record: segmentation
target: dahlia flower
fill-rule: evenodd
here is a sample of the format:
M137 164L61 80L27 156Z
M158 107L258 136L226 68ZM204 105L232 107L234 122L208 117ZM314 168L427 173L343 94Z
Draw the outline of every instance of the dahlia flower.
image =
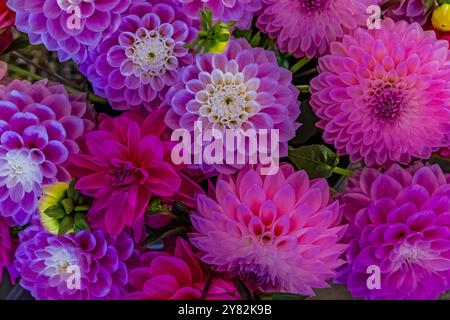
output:
M279 129L280 151L280 156L287 155L287 142L294 137L299 124L295 122L300 112L299 103L297 99L299 92L291 83L293 75L287 70L278 66L275 54L260 48L253 48L243 39L231 40L226 52L219 54L207 54L197 57L196 63L183 69L180 76L180 81L167 92L166 101L172 107L167 114L166 123L172 129L182 128L194 132L195 122L200 121L203 126L203 130L214 129L223 131L227 129L239 130L256 129ZM203 172L211 172L211 167L220 172L226 173L235 172L238 167L227 164L202 165ZM190 135L195 137L195 132Z
M384 173L366 167L350 179L348 188L342 197L345 218L351 222L348 236L351 240L347 253L348 264L343 271L348 288L355 297L363 297L367 299L435 299L450 288L450 177L445 175L438 165L425 165L419 163L405 170L395 163ZM380 267L380 289L368 289L366 282L368 277L367 268L374 265Z
M91 129L94 125L90 119L92 115L92 108L86 104L84 94L76 95L69 95L62 85L52 84L42 81L32 84L26 81L14 81L5 86L0 84L0 216L5 217L10 225L23 225L28 222L32 214L36 211L37 201L42 191L42 185L58 181L65 181L69 179L69 175L64 167L70 154L78 152L79 148L76 141L84 132Z
M195 231L190 237L191 243L200 250L202 260L215 270L239 276L251 289L272 292L287 292L306 295L314 295L312 288L321 288L328 287L326 281L335 275L335 269L345 262L339 258L347 246L338 243L345 231L346 226L340 225L340 209L338 201L330 203L329 187L325 179L310 180L304 171L295 172L292 166L283 164L276 175L262 176L253 169L241 170L237 177L221 176L218 181L214 199L204 195L198 197L196 211L190 215Z
M4 29L8 28L14 24L15 20L15 15L13 11L6 5L7 0L0 0L0 34L3 29Z
M390 17L396 21L405 20L409 22L416 22L422 25L426 23L431 12L433 11L434 5L428 6L427 2L431 2L428 0L401 0L396 4L389 0L382 0L379 5L384 5L390 3L390 5L383 13L386 17Z
M236 26L240 29L248 29L251 25L252 20L255 13L256 12L261 9L263 0L177 0L183 4L182 9L193 19L199 19L199 11L207 7L212 11L214 20L220 20L223 22L237 22Z
M290 52L296 57L306 56L310 58L323 55L329 52L330 42L340 39L345 35L350 33L358 27L362 26L366 26L368 17L367 10L368 6L376 3L377 0L263 0L265 4L261 13L257 21L257 27L262 31L268 34L270 38L275 39L281 52Z
M75 235L67 235L60 237L51 234L36 227L32 226L19 234L21 242L16 251L14 266L21 274L20 284L24 289L28 290L35 299L42 300L106 300L119 299L124 293L124 287L128 281L127 261L132 255L134 251L134 245L130 236L125 233L113 238L99 230L93 232L83 231Z
M28 34L31 44L37 45L43 43L48 50L57 51L60 61L66 61L73 58L76 63L81 63L86 59L89 50L98 46L100 42L112 34L118 27L121 22L121 16L129 7L131 0L32 0L28 1L20 0L8 0L9 7L16 12L16 27L21 31Z
M81 193L93 197L94 201L88 213L88 218L93 228L101 228L114 235L118 235L126 226L142 227L144 222L144 215L152 195L164 197L173 196L180 189L181 179L170 159L170 153L173 143L164 141L160 138L166 129L163 121L165 113L164 109L160 109L144 118L136 113L126 113L118 117L112 118L104 116L100 119L99 128L86 134L85 138L87 148L80 153L72 156L70 169L73 176L79 178L75 186Z
M195 38L197 30L192 21L183 11L176 0L138 0L133 3L127 12L123 14L120 25L115 33L96 48L90 52L87 61L80 66L81 72L85 74L94 87L94 91L99 95L108 99L113 108L123 110L143 105L150 110L163 99L168 87L174 85L180 68L193 62L193 55L183 46Z
M437 40L434 31L424 31L418 23L410 24L404 21L395 23L390 19L385 19L379 30L358 29L353 36L345 36L342 42L334 42L331 47L331 54L319 59L319 75L311 81L311 105L319 118L318 127L324 129L324 140L335 145L340 155L349 154L352 162L364 160L368 166L388 164L392 162L410 163L412 157L429 158L433 152L450 144L450 79L449 46L447 41Z
M208 271L204 265L199 261L186 241L181 238L177 238L173 254L164 252L149 252L144 254L141 258L141 266L131 269L129 274L130 284L128 299L143 300L196 300L200 299L213 300L236 300L240 298L234 283L214 275L208 284Z
M12 258L13 254L12 253L13 247L9 229L7 224L0 217L0 285L3 278L3 270L9 268L12 263Z

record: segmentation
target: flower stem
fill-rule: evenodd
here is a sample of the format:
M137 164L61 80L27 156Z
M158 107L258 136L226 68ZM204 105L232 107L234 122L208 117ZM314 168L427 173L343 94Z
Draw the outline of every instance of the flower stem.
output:
M290 70L292 73L296 73L298 71L310 61L310 59L306 57L304 57L301 59L290 68Z
M310 87L309 85L297 85L296 87L303 93L309 93Z
M338 167L334 167L332 170L333 173L339 174L343 176L348 177L352 176L353 172L352 170Z

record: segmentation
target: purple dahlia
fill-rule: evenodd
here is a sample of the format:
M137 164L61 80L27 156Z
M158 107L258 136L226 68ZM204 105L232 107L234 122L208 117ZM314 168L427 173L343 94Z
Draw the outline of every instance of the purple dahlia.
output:
M319 118L318 127L324 129L324 140L335 145L340 155L349 154L352 162L364 160L367 166L388 164L392 162L410 163L412 157L428 159L433 152L450 145L450 78L449 45L447 41L437 40L434 31L424 31L418 23L410 24L404 21L396 23L389 19L385 19L379 30L358 29L353 36L345 36L342 42L334 42L331 47L331 54L319 59L319 75L311 81L311 105Z
M345 218L351 223L347 237L351 240L347 253L348 265L343 268L343 277L351 293L356 297L363 297L367 299L436 299L441 294L450 289L450 176L444 174L438 165L425 166L419 163L405 170L395 163L386 172L382 173L374 169L366 168L359 172L350 180L348 188L342 197ZM380 287L369 289L367 283L369 266L376 266L380 268Z
M90 52L89 56L85 63L80 66L80 70L84 73L92 84L96 93L101 96L106 97L115 109L124 110L137 107L142 105L151 110L162 101L168 88L174 85L180 68L193 63L193 56L184 46L195 38L197 31L192 21L182 10L180 4L173 0L138 0L133 3L127 12L123 14L120 26L114 34Z
M240 277L251 289L272 292L287 292L306 295L314 295L312 288L328 288L326 281L335 276L335 270L345 262L339 258L348 245L338 243L346 231L346 226L340 224L341 217L339 202L330 202L329 188L325 179L310 180L304 171L295 172L292 166L283 164L276 175L261 176L256 169L241 170L237 176L221 176L218 180L214 199L203 194L198 197L196 211L190 215L195 230L190 237L191 243L200 250L201 259L215 270Z
M427 22L429 15L430 15L435 4L435 1L431 0L431 6L429 0L400 0L396 3L389 0L382 0L380 5L389 4L388 8L384 11L384 15L391 18L395 20L395 21L404 20L411 22L415 22L419 23L423 25Z
M296 129L300 126L296 121L300 112L298 99L299 92L292 84L292 73L278 65L275 54L260 48L253 48L243 39L231 40L226 52L219 54L207 54L197 57L196 63L183 69L180 75L180 80L167 94L166 101L171 107L166 118L167 125L172 129L184 128L193 133L196 121L201 122L203 130L214 129L223 131L227 129L237 130L260 129L279 129L280 156L287 155L287 142L294 137ZM238 167L220 164L215 164L214 168L220 172L227 173L236 171ZM206 173L210 170L211 166L201 166Z
M214 20L220 20L223 22L237 22L236 26L241 29L248 29L251 25L252 20L255 13L256 12L261 9L263 0L177 0L183 4L183 10L193 19L199 19L199 11L207 7L212 11Z
M91 49L97 47L101 41L105 39L117 29L121 21L121 16L129 7L131 0L9 0L8 5L16 14L16 25L19 30L28 34L31 43L36 45L43 43L47 49L58 52L60 61L66 61L72 58L78 63L82 63L87 57L87 52Z
M345 35L350 33L357 28L362 26L366 26L369 15L367 13L368 6L376 3L376 0L263 0L265 4L263 9L257 21L257 27L274 39L276 39L280 51L292 53L296 57L306 56L310 58L323 55L329 52L330 42L340 39Z
M0 285L3 278L3 273L4 269L8 269L11 267L13 258L13 242L8 225L0 217Z
M124 287L128 282L127 260L131 257L134 251L134 245L130 235L123 233L116 237L111 237L98 230L91 233L83 231L75 235L71 234L61 237L56 236L33 226L20 233L20 244L16 251L14 265L21 276L20 285L31 293L34 298L40 300L92 300L119 299L124 293Z
M27 223L36 209L37 200L42 191L40 186L58 181L67 181L70 177L68 173L64 167L70 154L78 152L79 148L76 141L84 132L90 130L95 124L90 120L93 111L90 105L86 104L84 94L74 95L69 95L61 84L48 84L45 80L33 84L26 81L14 81L6 85L0 85L0 216L5 217L10 225L23 225Z

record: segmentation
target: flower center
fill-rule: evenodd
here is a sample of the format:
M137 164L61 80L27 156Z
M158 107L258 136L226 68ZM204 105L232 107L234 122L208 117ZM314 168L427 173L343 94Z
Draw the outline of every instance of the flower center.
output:
M196 100L200 103L201 107L199 113L201 117L206 117L212 126L218 128L240 128L246 121L260 110L260 106L256 99L257 94L255 86L244 80L244 74L240 72L233 74L227 71L225 74L217 69L211 77L213 81L206 86L204 90L200 91L196 94Z
M395 120L398 116L402 108L402 105L404 100L404 96L400 90L395 88L396 87L388 86L385 88L379 88L375 89L369 102L369 105L374 115L376 115L379 119L387 121L391 120Z
M78 257L75 250L71 250L65 249L58 247L49 246L45 250L52 255L46 258L44 262L46 266L44 272L49 276L54 276L56 272L61 276L69 276L68 268L72 266L79 266Z
M167 70L174 70L178 65L178 61L174 53L175 42L171 37L173 30L169 30L171 27L161 25L158 30L152 30L150 31L144 28L139 28L134 35L134 42L130 47L126 48L125 55L133 62L135 71L134 74L143 78L147 78L165 74Z
M328 8L328 7L331 2L331 0L299 0L299 4L301 9L303 13L312 14L316 13Z
M113 166L117 168L110 174L112 184L117 187L124 187L124 188L138 184L143 182L147 180L148 175L146 171L136 167L130 162L119 161L117 162L113 161Z
M24 189L28 192L31 186L34 182L41 182L42 178L42 174L39 165L35 162L33 160L27 151L23 150L10 150L7 154L0 158L0 176L3 176L7 178L7 182L6 183L7 187L12 187L19 184L30 186Z

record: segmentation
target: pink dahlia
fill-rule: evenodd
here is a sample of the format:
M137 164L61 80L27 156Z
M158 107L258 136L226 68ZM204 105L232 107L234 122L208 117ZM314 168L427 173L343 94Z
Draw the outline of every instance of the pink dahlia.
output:
M27 33L32 44L44 44L47 49L57 51L60 61L66 61L72 58L79 64L86 59L89 50L98 46L101 41L105 39L117 29L121 21L121 16L129 7L131 0L8 0L9 7L16 12L16 26L21 31Z
M423 25L427 22L428 18L434 7L434 2L429 6L430 0L401 0L394 2L390 0L381 0L380 5L390 4L387 8L383 13L386 17L389 17L396 21L405 20L411 22L415 22L419 23Z
M340 39L345 35L350 33L357 28L361 26L366 26L368 17L367 10L368 6L376 3L376 0L263 0L265 4L263 9L257 21L257 27L274 39L276 39L280 51L292 53L296 57L306 56L310 58L323 55L329 52L330 42Z
M3 273L4 269L8 269L12 263L13 249L13 245L9 229L7 224L0 217L0 285L3 278Z
M295 172L292 166L283 164L276 175L262 176L253 169L241 170L237 177L223 176L219 177L214 199L204 195L198 197L196 212L191 214L191 220L196 231L191 234L191 241L200 251L202 260L216 270L240 277L251 289L272 292L287 292L308 295L314 295L312 288L321 288L328 287L326 281L335 275L335 270L345 262L339 258L347 246L339 242L347 227L340 224L340 207L338 202L330 203L329 187L325 179L310 180L304 171Z
M201 299L212 300L235 300L239 299L239 294L233 282L221 278L215 275L209 280L209 276L210 271L202 264L194 254L188 243L181 238L178 238L173 253L159 252L151 252L145 253L142 257L140 266L130 270L129 280L130 286L128 299L143 300L197 300Z
M16 251L14 265L20 274L20 284L24 289L28 290L36 300L116 300L125 294L124 288L128 282L128 271L127 264L134 251L134 244L129 234L123 233L116 237L112 237L98 230L91 233L87 231L82 231L76 235L72 234L59 237L42 230L34 225L21 232L20 237L21 242Z
M181 67L192 64L193 56L184 46L195 38L197 31L192 21L183 11L180 4L174 0L138 0L133 3L127 12L122 15L120 26L114 34L90 52L89 57L85 63L80 66L80 71L84 73L92 84L96 93L101 96L106 97L115 109L125 110L143 105L149 109L160 103L169 87L174 85Z
M183 4L183 10L193 19L199 19L199 11L207 7L212 11L214 20L220 20L223 22L237 22L236 26L241 29L246 29L250 28L253 17L256 12L261 9L263 0L177 0Z
M324 140L335 145L340 155L349 154L352 162L364 160L368 166L376 164L381 165L393 162L410 163L412 157L429 158L433 152L450 144L450 79L449 46L447 41L437 40L434 31L424 31L418 23L410 24L404 21L395 24L391 19L385 19L379 30L358 29L353 36L345 36L342 42L334 42L331 47L331 54L319 59L320 74L311 81L311 105L319 118L318 127L324 129Z
M348 188L342 197L345 218L351 222L348 236L351 241L347 252L348 264L344 269L347 286L354 296L370 299L435 299L441 294L450 289L450 177L445 175L438 165L425 166L419 163L405 170L395 163L384 173L366 167L350 179ZM368 289L367 280L369 276L366 269L370 266L380 267L380 288Z
M69 95L61 84L48 84L45 80L33 84L26 81L14 81L6 85L0 85L0 216L5 217L10 225L23 225L29 222L32 215L36 210L37 200L41 193L43 184L49 184L59 181L66 181L71 178L65 168L69 155L80 151L76 140L95 125L91 120L93 111L92 107L86 103L84 94L74 95Z
M162 141L161 137L166 129L163 121L165 113L163 108L144 118L135 113L126 113L118 117L112 118L104 116L100 119L99 128L85 135L86 148L79 154L73 155L71 159L71 171L74 176L79 178L75 187L84 194L94 197L94 202L88 213L88 217L92 227L97 228L101 227L109 233L117 236L127 226L133 226L141 229L144 223L144 215L152 195L164 197L173 196L180 189L181 179L170 159L170 152L174 143Z
M183 69L180 74L180 81L167 93L166 102L172 107L167 114L166 123L172 129L182 128L191 131L191 136L195 136L194 129L196 121L201 122L203 130L212 129L220 130L225 137L224 131L228 129L245 131L249 129L275 129L279 130L280 156L287 156L287 142L295 136L295 132L299 125L296 121L300 112L298 99L299 92L292 84L292 73L278 65L275 54L260 48L253 48L243 39L237 39L230 42L226 52L219 54L207 54L197 57L196 63ZM214 164L213 168L224 173L235 172L240 166L220 164ZM211 166L205 165L201 169L206 172L211 171ZM209 142L205 142L205 149Z

